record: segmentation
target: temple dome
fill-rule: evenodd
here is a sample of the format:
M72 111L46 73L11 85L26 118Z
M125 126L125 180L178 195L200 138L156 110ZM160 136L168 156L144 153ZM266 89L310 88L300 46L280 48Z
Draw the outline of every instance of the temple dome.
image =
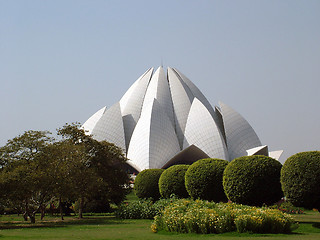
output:
M218 158L230 161L238 157L262 152L254 150L262 146L258 136L248 122L238 113L227 105L221 102L213 108L201 91L184 75L174 68L168 67L166 74L162 66L155 71L152 67L138 78L119 101L109 108L104 107L91 116L83 125L84 129L96 139L100 141L105 140L113 143L122 148L129 160L128 164L139 172L149 168L161 168L168 167L177 163L184 163L183 159L187 159L185 163L189 164L204 157Z

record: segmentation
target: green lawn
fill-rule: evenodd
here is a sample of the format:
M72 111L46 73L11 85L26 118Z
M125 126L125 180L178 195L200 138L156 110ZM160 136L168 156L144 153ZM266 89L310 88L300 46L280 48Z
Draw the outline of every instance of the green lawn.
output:
M247 234L229 233L214 235L178 234L161 232L157 233L152 233L150 229L151 220L120 220L115 218L111 215L91 216L86 216L84 220L79 220L73 217L69 217L62 221L58 218L47 216L44 222L37 219L37 224L32 224L21 221L22 217L12 216L0 216L0 239L77 239L141 239L145 240L150 239L221 239L229 240L240 239L268 239L281 240L286 239L313 240L320 239L320 213L309 211L305 214L294 216L300 223L300 227L291 234Z

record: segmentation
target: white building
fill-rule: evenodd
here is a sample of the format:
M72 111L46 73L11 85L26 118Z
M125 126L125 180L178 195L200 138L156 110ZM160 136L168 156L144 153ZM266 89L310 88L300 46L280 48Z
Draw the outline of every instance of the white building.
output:
M213 108L198 88L185 76L176 69L168 67L167 75L160 66L155 72L153 68L148 70L129 88L120 101L109 108L104 107L94 114L83 124L83 128L96 139L100 141L105 140L113 143L122 148L129 160L128 163L138 172L151 168L166 168L172 165L180 163L190 164L199 159L209 157L230 160L241 156L258 154L263 155L269 155L279 160L282 151L268 153L268 147L262 145L256 133L244 118L230 107L222 102L219 103L220 107Z

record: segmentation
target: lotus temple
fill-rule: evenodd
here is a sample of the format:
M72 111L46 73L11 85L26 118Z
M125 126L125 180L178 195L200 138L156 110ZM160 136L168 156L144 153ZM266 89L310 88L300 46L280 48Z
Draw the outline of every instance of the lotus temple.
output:
M123 150L128 160L131 171L139 172L145 169L156 168L166 168L176 164L190 164L202 158L218 158L230 161L237 157L251 155L264 155L272 157L278 160L283 151L268 152L268 145L263 145L252 127L240 114L224 103L219 102L219 106L212 106L198 88L184 75L175 68L168 67L166 72L161 66L157 70L150 68L136 80L119 101L109 108L104 107L91 116L82 126L95 140L112 142Z

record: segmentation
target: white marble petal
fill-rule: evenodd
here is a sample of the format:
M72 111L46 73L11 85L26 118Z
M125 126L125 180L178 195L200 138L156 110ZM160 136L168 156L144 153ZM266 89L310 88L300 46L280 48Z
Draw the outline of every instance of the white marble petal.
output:
M180 149L176 134L169 119L159 103L155 98L145 109L142 114L133 133L127 156L131 165L136 166L141 170L152 168L161 168L175 155L180 151Z
M90 117L82 126L83 129L85 130L86 134L90 135L92 134L92 130L93 130L96 124L104 113L106 109L106 107L103 107Z
M108 109L104 113L96 124L92 131L92 134L93 138L99 141L107 141L113 143L117 146L121 148L125 152L126 152L125 141L124 130L121 112L120 106L119 102L118 102Z
M143 102L148 85L153 72L153 68L151 68L146 72L134 83L120 100L120 105L123 118L125 135L126 148L128 148L131 137L136 124L140 117Z
M168 68L168 77L171 93L172 98L175 117L175 123L176 131L181 149L182 149L183 145L185 125L186 125L187 120L190 108L194 97L191 91L188 87L180 78L174 70L170 68Z
M184 143L183 147L184 149L192 145L194 145L206 153L209 157L222 159L229 160L227 149L223 136L220 131L212 116L206 107L205 107L196 97L193 102L189 113L184 136L185 136Z
M257 135L253 129L247 121L238 113L230 107L224 103L220 102L220 107L223 119L224 127L226 135L228 149L230 160L242 156L246 156L247 154L246 150L249 149L260 146L262 145Z

